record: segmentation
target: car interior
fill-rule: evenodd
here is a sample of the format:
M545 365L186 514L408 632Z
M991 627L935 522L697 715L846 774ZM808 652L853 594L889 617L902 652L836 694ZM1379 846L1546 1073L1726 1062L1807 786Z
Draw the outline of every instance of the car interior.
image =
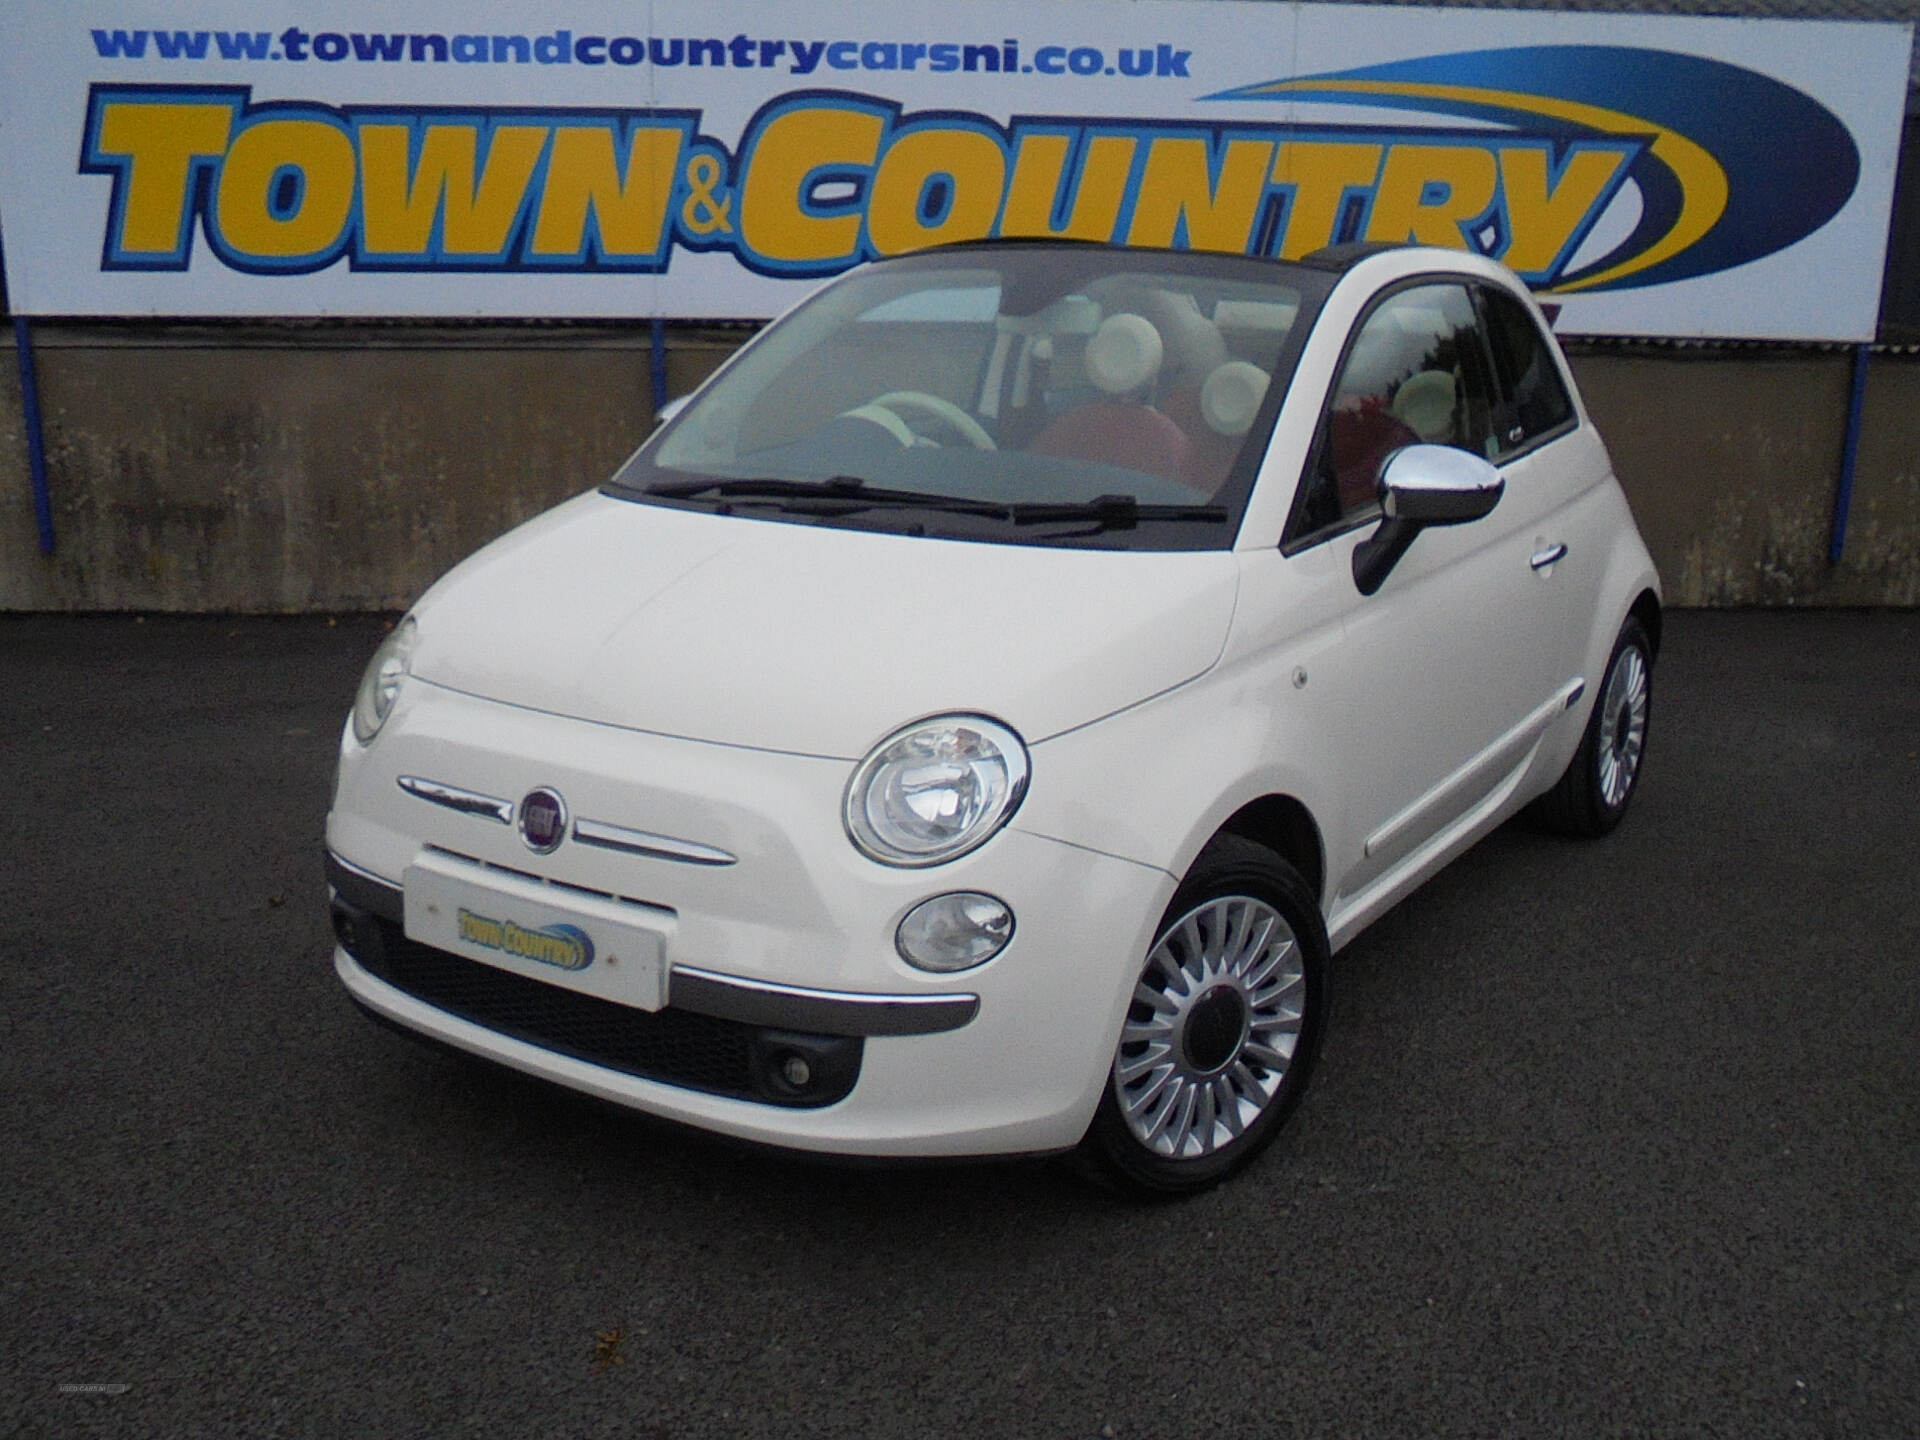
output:
M888 298L816 335L804 353L775 372L734 418L733 455L758 456L833 435L852 440L851 427L885 433L897 447L989 449L1155 478L1154 498L1203 503L1221 488L1266 396L1269 376L1299 308L1278 287L1216 284L1205 294L1189 278L1106 275L1027 314L1002 313L999 287L965 271L951 285Z

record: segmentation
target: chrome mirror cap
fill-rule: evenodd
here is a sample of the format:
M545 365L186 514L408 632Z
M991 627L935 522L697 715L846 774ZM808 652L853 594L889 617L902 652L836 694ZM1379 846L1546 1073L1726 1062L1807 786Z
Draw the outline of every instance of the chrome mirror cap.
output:
M1425 525L1458 524L1482 518L1496 506L1504 490L1504 479L1494 465L1467 450L1435 444L1413 444L1394 453L1383 466L1379 485L1384 516Z
M1393 453L1382 467L1379 484L1383 521L1375 533L1356 547L1352 555L1353 577L1361 595L1371 595L1379 589L1421 530L1430 526L1460 524L1483 518L1496 506L1504 490L1504 479L1490 462L1465 450L1433 444L1415 444Z

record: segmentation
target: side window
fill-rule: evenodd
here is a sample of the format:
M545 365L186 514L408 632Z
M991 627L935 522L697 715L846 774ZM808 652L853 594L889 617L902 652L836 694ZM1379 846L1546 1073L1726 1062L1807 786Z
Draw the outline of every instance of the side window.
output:
M1432 284L1397 292L1378 305L1361 323L1335 385L1315 449L1316 458L1305 503L1304 529L1312 531L1376 507L1379 469L1394 451L1416 443L1449 444L1490 458L1497 450L1492 424L1492 389L1474 305L1465 287L1455 284Z
M1486 307L1489 336L1500 383L1501 399L1496 411L1496 429L1501 454L1525 444L1570 422L1574 410L1547 344L1528 310L1511 295L1491 289L1481 291Z

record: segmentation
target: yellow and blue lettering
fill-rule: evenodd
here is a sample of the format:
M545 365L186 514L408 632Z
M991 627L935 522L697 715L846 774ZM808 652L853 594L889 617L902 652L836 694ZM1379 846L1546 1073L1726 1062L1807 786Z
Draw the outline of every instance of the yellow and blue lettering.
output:
M182 270L189 263L195 202L203 176L219 167L248 94L244 88L220 87L205 89L95 85L90 95L81 171L113 176L113 186L102 253L103 269Z
M670 124L610 117L594 122L556 124L527 253L530 263L580 265L590 260L658 267L666 261L673 196L680 180L679 163L691 131L691 121Z
M1007 180L1007 149L1003 132L995 125L944 119L895 127L875 172L866 215L866 245L873 256L887 256L934 245L985 238L992 234L1001 211Z
M535 193L532 181L547 151L551 125L516 121L395 114L356 114L355 133L359 152L361 229L355 261L373 267L392 262L404 268L425 261L453 264L499 264L505 261Z
M1064 238L1105 243L1114 239L1131 185L1138 142L1132 135L1089 135L1080 129L1053 131L1036 128L1019 130L1011 180L998 231L1003 236Z
M1457 249L1476 248L1470 236L1491 210L1499 177L1497 160L1488 145L1475 143L1423 144L1402 142L1390 146L1378 181L1366 231L1366 240L1395 243L1408 242Z
M287 104L249 108L236 128L219 169L207 218L210 243L229 266L266 272L314 270L333 262L346 244L355 206L357 161L349 125L341 114L322 106Z
M699 133L699 112L252 103L244 87L97 85L91 92L81 170L112 180L101 258L104 269L186 269L198 227L223 264L251 273L298 274L338 262L370 270L664 271L675 249L730 252L751 270L782 277L831 275L864 260L966 239L1042 236L1293 258L1348 240L1413 241L1492 254L1538 285L1554 284L1650 144L1636 135L1157 122L1104 118L1018 117L1007 126L971 113L903 114L898 105L865 94L819 91L783 95L760 110L734 150ZM936 45L910 58L934 65Z
M1504 233L1508 238L1499 257L1527 281L1546 284L1561 273L1626 176L1631 163L1644 148L1639 142L1585 142L1567 149L1555 164L1554 146L1544 142L1503 142L1498 146Z
M747 129L738 164L739 253L744 263L757 270L775 275L825 275L847 268L861 258L862 223L883 141L898 110L888 103L844 97L806 95L778 100L758 113Z
M1245 254L1252 239L1255 222L1267 192L1275 141L1267 137L1229 138L1217 147L1199 135L1154 135L1148 143L1145 163L1137 186L1127 238L1129 244Z
M1377 181L1386 145L1378 141L1323 139L1287 139L1278 144L1272 179L1288 194L1285 224L1277 254L1283 259L1299 259L1340 239L1343 218L1352 216L1356 225L1363 220Z

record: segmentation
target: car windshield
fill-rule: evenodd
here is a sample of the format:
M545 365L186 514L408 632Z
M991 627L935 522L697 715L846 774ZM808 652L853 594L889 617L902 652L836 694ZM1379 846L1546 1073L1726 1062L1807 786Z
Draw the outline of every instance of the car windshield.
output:
M1021 543L1096 544L1155 550L1230 547L1299 345L1327 284L1314 270L1231 257L1057 245L967 248L878 263L836 281L761 335L620 470L606 488L628 500L716 509L768 519Z

